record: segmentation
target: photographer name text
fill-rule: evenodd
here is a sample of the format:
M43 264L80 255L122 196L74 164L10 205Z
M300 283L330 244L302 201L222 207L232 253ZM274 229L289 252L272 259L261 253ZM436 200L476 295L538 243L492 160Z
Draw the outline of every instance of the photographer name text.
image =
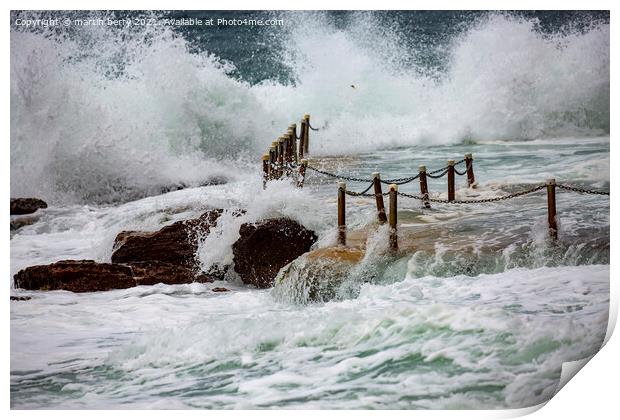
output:
M66 27L75 26L79 27L98 26L123 27L136 26L202 26L206 27L227 26L284 26L284 19L257 19L245 18L241 19L237 18L230 19L220 18L154 18L136 17L134 18L64 18L42 19L15 19L14 25L22 27Z

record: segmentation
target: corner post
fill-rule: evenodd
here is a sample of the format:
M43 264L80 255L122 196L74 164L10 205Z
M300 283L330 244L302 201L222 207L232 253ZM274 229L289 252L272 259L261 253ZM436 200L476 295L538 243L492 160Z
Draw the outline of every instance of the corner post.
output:
M309 135L310 117L309 113L304 115L305 126L305 130L304 149L304 153L307 154L309 153Z
M304 158L305 150L306 149L305 142L307 129L306 128L307 124L305 119L302 119L300 127L299 144L298 148L299 158L302 159Z
M376 202L377 212L379 222L382 224L386 222L387 218L385 210L383 197L381 184L380 177L380 172L375 172L372 174L373 178L373 183Z

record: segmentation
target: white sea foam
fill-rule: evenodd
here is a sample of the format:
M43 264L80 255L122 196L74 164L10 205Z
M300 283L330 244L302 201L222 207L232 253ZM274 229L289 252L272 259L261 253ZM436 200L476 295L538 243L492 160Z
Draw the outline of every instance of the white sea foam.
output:
M598 24L586 31L543 36L537 29L536 21L496 14L480 20L455 38L448 48L449 64L445 73L423 77L420 69L405 64L417 51L404 49L398 35L377 24L371 16L361 14L346 27L338 29L322 15L297 20L293 13L288 20L294 24L280 32L278 47L293 72L294 85L268 80L252 86L231 76L233 65L207 53L189 52L187 41L168 30L136 34L134 30L85 29L79 39L42 33L11 31L11 189L14 196L34 195L51 200L103 201L124 200L176 183L197 184L215 176L234 177L240 168L253 160L288 124L311 112L313 125L324 128L311 144L314 154L350 153L397 145L428 144L453 144L467 138L477 140L536 138L545 136L602 134L609 132L609 24Z
M162 285L109 292L77 295L65 292L33 293L33 300L12 308L12 378L15 393L42 378L55 383L62 380L62 372L79 368L77 382L85 384L54 395L54 407L145 407L164 395L192 407L235 408L267 406L355 408L522 407L550 399L559 379L561 363L587 356L599 348L605 333L609 295L609 266L515 269L495 275L410 278L390 285L365 285L357 299L302 307L275 303L268 292L241 290L234 293L211 293L208 286ZM22 407L42 405L50 395L37 393L14 400L12 404ZM355 390L355 398L347 398L347 390ZM469 404L458 398L468 395Z

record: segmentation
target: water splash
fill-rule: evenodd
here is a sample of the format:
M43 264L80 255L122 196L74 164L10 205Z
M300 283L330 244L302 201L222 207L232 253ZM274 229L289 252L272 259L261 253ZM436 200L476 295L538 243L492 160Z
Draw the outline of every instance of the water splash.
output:
M536 20L496 13L479 19L454 34L443 52L447 65L424 67L415 61L428 45L411 46L399 31L382 25L372 13L359 13L341 24L323 14L288 14L289 25L264 42L274 47L291 72L292 82L282 81L280 77L251 85L238 77L233 63L220 59L207 51L197 52L184 37L168 28L121 29L91 28L69 33L11 30L11 189L13 195L35 195L51 201L110 202L156 193L171 185L197 185L215 177L231 178L242 168L254 167L256 155L291 122L310 111L315 125L324 128L312 141L314 154L342 154L398 145L459 143L464 140L527 139L548 136L609 133L609 23L595 22L586 29L541 33Z

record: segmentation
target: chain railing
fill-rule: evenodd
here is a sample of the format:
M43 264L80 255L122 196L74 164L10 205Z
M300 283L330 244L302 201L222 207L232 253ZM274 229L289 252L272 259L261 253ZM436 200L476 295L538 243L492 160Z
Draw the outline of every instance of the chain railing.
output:
M556 187L562 190L586 194L609 196L611 192L590 189L562 184L557 184L555 179L550 179L544 184L535 185L524 190L501 196L479 199L458 200L450 198L446 199L430 198L427 192L421 195L410 194L398 191L398 186L394 184L390 185L388 193L382 193L380 189L375 188L375 194L369 194L368 192L376 182L361 192L348 191L344 183L339 184L339 197L344 195L370 197L376 197L377 203L378 215L385 214L385 210L383 207L383 196L389 196L389 204L390 212L389 216L390 226L390 246L397 249L397 200L399 196L422 201L425 205L429 202L444 204L466 205L490 203L504 201L524 196L546 189L547 193L548 227L551 239L557 239L557 221L555 193L556 193ZM346 244L346 235L340 235L341 240L341 244ZM344 206L344 199L339 199L339 205ZM339 218L343 218L339 207ZM341 227L341 231L347 231Z
M555 199L556 187L565 191L596 195L609 196L611 192L590 189L583 187L556 183L554 178L543 184L537 184L523 190L501 196L476 199L455 199L455 176L467 176L467 187L474 188L478 185L475 180L472 154L466 154L464 159L458 161L448 160L448 165L428 172L425 166L420 166L417 174L401 178L381 179L380 173L373 173L373 178L364 178L335 173L309 165L304 156L309 150L309 130L316 131L320 130L310 125L310 115L304 115L298 136L296 124L292 124L285 134L272 144L267 154L263 155L263 182L265 188L268 181L287 177L294 180L299 188L303 187L307 168L320 175L340 180L338 188L338 209L339 243L346 244L345 205L345 196L376 198L378 219L382 223L387 221L383 200L384 195L389 197L390 247L397 248L396 226L397 220L397 200L398 196L421 201L426 208L431 208L430 203L454 205L467 205L500 202L528 195L546 189L547 197L549 233L552 238L557 238L556 204ZM431 198L429 194L427 178L440 179L447 175L448 184L447 198ZM408 184L419 179L420 195L398 192L398 186ZM347 190L343 181L370 183L365 189L359 192ZM381 184L389 184L388 192L382 193ZM464 171L459 171L455 167L465 162ZM374 187L374 193L370 192Z
M372 179L347 176L330 172L308 165L307 168L315 172L332 178L355 182L373 182ZM399 178L381 180L380 182L384 184L392 184L403 185L411 182L419 178L420 174L418 174L411 176ZM427 176L431 178L438 179L443 177L448 174L449 166L447 166L428 172L427 171ZM464 172L460 172L455 169L455 173L459 175L463 175L467 174L467 168ZM465 162L465 158L459 161L454 163L455 166Z
M561 189L565 190L570 191L581 193L597 195L604 195L609 196L611 192L607 191L603 191L591 190L579 187L573 187L568 185L562 184L557 184L556 186Z
M306 114L302 120L299 136L297 132L297 124L291 124L285 134L272 143L267 153L263 155L263 184L265 189L268 181L291 175L295 168L302 179L297 183L302 188L305 178L305 174L307 169L319 174L336 179L354 182L374 182L374 179L358 177L334 173L308 164L304 156L309 150L309 130L320 131L310 125L310 116ZM468 176L468 185L473 184L474 180L472 163L473 159L469 153L465 158L441 168L436 169L425 173L429 178L438 179L450 174L453 168L455 174ZM381 184L388 184L405 185L421 178L421 171L416 174L400 178L380 179ZM455 166L466 162L466 169L462 172L456 170Z

